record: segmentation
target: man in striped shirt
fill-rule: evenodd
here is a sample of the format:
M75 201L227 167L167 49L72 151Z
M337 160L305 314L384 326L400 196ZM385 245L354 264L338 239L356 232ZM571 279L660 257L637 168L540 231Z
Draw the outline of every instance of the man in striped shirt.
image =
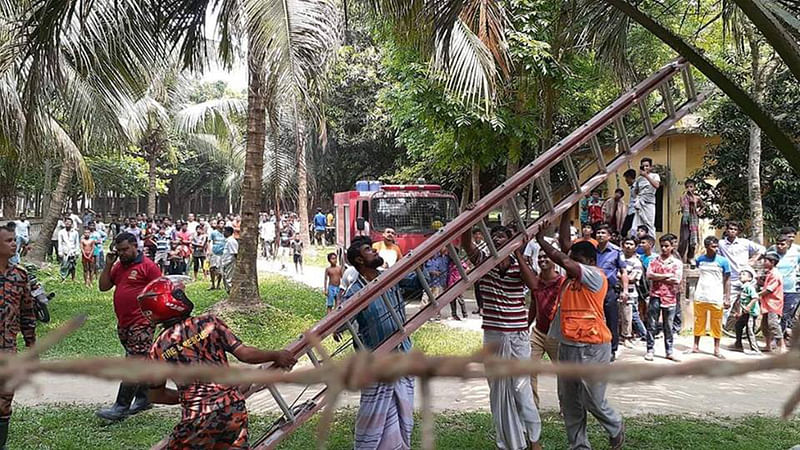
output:
M525 246L523 242L512 255L504 259L481 279L476 289L480 291L483 302L482 310L484 337L484 345L492 346L495 353L502 358L517 359L530 359L531 348L524 289L526 284L530 290L535 286L535 277L529 265L520 263L523 259L522 250ZM521 376L489 380L491 410L496 430L496 446L501 449L540 449L541 420L533 398L529 377ZM462 246L470 259L476 265L492 257L488 251L481 252L473 241L470 229L462 235ZM490 233L495 248L499 249L508 243L512 236L511 230L504 226L495 226Z

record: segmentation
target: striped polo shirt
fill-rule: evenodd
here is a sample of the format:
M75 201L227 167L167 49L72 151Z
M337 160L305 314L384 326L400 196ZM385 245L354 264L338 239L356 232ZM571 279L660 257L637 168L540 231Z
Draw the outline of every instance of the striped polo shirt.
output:
M497 266L481 278L477 288L480 290L483 301L482 315L483 319L482 329L487 330L511 332L528 331L528 325L527 321L528 313L525 303L524 284L521 275L519 263L515 257L511 256L511 263L507 270L501 271ZM483 252L483 259L488 258L488 252Z

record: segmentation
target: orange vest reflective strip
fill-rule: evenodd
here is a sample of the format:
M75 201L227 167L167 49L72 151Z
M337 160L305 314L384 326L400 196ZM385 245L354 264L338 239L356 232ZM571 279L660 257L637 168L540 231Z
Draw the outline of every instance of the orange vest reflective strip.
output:
M560 319L561 333L564 338L576 342L590 344L597 344L611 342L612 336L605 322L603 306L609 283L603 274L603 287L597 292L593 292L579 280L571 279L566 280L563 284L561 295L561 308Z

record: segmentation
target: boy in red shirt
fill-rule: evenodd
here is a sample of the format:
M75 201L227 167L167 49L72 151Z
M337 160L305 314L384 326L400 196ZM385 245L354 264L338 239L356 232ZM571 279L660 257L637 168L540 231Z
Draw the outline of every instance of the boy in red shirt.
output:
M193 304L184 293L180 277L164 277L151 282L138 298L143 313L155 324L162 324L164 328L150 348L149 359L184 365L207 365L228 366L227 353L231 353L243 362L253 364L272 362L276 368L290 369L297 361L288 351L266 351L245 345L218 317L211 315L192 317ZM152 402L166 404L180 404L182 408L182 418L172 431L167 444L167 449L210 448L241 449L248 448L248 419L244 397L236 386L229 386L216 383L196 381L190 384L177 384L177 389L166 388L165 382L150 387L149 396Z
M762 315L762 326L764 333L766 344L766 351L770 352L774 350L773 341L777 340L779 352L784 353L785 347L780 322L783 309L783 280L781 275L776 266L780 260L780 256L774 252L768 252L762 258L764 262L765 277L763 285L763 289L760 293L760 304Z
M678 361L674 355L672 325L676 312L676 306L682 275L683 263L673 255L674 246L669 235L664 235L659 239L660 255L649 262L646 276L652 283L648 308L647 337L647 350L644 359L652 362L654 355L655 336L657 332L658 318L662 320L666 358L670 360Z

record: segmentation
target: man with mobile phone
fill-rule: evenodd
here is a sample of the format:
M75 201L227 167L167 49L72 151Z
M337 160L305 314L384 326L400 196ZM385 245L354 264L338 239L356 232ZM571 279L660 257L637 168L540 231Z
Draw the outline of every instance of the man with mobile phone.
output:
M655 236L656 192L660 185L660 176L656 173L652 172L653 166L653 162L651 158L646 157L641 159L639 175L632 186L632 191L636 198L634 205L634 218L632 228L636 230L638 226L643 225L648 228L648 235Z
M114 238L113 249L107 256L107 263L99 278L99 290L106 291L115 288L113 298L114 308L118 323L117 325L118 335L127 357L147 358L153 340L154 326L143 314L139 306L137 297L150 282L161 277L161 269L138 249L136 236L125 231ZM151 407L147 396L148 386L144 384L133 384L122 382L115 402L110 408L102 408L96 412L97 416L107 420L116 421Z

